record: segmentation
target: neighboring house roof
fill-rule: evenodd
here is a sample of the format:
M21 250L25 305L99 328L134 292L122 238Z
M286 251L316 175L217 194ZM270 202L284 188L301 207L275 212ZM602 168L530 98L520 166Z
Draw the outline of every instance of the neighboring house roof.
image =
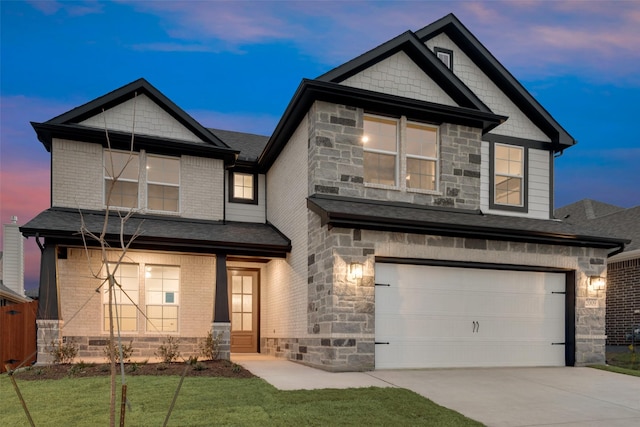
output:
M131 247L139 249L160 249L210 253L222 252L234 255L247 255L283 257L291 250L291 241L270 224L187 219L154 215L133 214L125 223L124 233L126 240L135 233L139 233ZM51 208L44 211L19 229L25 237L33 236L52 237L59 241L79 242L81 238L80 231L83 218L88 230L96 234L100 234L104 221L104 211L90 211L64 208ZM120 222L118 213L111 213L106 237L109 242L119 242ZM91 245L91 239L87 238L87 242Z
M630 243L626 245L624 253L628 253L640 250L640 205L630 208L625 208L589 199L584 199L574 203L560 208L555 211L556 217L563 218L566 222L582 226L587 226L595 230L602 234L613 236L624 236L628 239L630 239Z
M323 225L327 224L338 227L368 229L399 232L466 237L473 237L481 239L504 240L548 244L575 246L586 246L611 249L620 247L629 240L610 236L605 233L595 233L589 229L558 220L554 221L498 215L483 214L480 210L468 210L418 205L406 203L357 199L337 196L313 195L307 199L308 207L320 216Z
M78 124L83 121L133 98L138 95L144 94L204 142L197 143L145 135L135 135L134 146L141 148L152 148L165 154L188 153L202 156L223 157L227 163L232 163L238 154L169 99L147 81L141 78L113 91L43 123L31 122L39 139L50 152L52 137L69 138L76 138L81 137L84 141L106 144L105 130ZM109 135L113 148L128 149L131 142L131 134L125 132L109 130Z
M4 299L13 303L20 303L32 301L30 297L22 296L17 293L3 284L0 279L0 299Z
M536 125L550 138L556 152L576 144L575 140L522 85L482 44L452 13L415 32L416 37L424 42L443 32L462 49L465 53L532 121Z
M231 148L240 152L239 155L238 160L243 161L253 162L257 161L260 155L264 149L270 137L254 134L217 129L209 128L210 131L218 138Z
M26 289L25 291L25 295L30 298L35 300L39 298L39 288L35 288L31 289Z

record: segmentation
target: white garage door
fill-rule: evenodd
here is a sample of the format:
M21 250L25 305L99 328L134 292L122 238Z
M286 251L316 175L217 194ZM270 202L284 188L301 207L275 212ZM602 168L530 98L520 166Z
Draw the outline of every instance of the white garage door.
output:
M559 273L533 272L376 263L375 316L375 365L376 369L445 367L565 366L565 274Z

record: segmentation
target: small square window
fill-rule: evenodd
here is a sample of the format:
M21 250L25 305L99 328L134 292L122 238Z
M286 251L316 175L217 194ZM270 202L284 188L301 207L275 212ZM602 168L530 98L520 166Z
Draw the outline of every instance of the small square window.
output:
M257 174L252 173L229 171L229 202L235 203L258 204Z
M435 46L434 51L438 59L440 59L451 71L453 68L453 51L446 49L436 47Z

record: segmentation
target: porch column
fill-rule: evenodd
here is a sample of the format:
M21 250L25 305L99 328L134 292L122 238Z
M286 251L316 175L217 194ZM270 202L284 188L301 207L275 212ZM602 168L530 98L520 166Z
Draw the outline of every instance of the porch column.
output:
M213 336L219 343L219 358L229 360L230 358L230 326L231 328L229 312L228 287L226 261L226 254L216 254L216 285L215 298L214 317L212 330Z
M60 338L60 332L62 325L59 316L59 310L58 289L56 277L56 245L45 241L44 246L40 245L41 253L41 260L38 310L36 323L37 325L37 364L49 364L53 361L50 351L50 346L51 342L57 342Z

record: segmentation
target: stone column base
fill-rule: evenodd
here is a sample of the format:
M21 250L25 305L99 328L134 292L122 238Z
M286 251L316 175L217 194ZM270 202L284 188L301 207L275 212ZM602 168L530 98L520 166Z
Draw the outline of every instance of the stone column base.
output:
M230 332L231 326L230 322L212 322L212 334L214 338L218 343L218 359L226 360L230 360Z
M36 365L49 365L53 363L53 357L51 353L51 343L53 342L58 343L61 338L60 332L64 321L47 319L45 320L40 319L36 320L37 330L37 358Z

